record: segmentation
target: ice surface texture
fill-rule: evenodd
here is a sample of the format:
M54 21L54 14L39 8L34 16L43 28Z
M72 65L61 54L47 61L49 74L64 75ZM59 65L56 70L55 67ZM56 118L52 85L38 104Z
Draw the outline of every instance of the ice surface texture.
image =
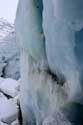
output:
M20 44L20 48L23 49L28 52L37 63L41 64L42 61L42 65L46 65L47 64L46 59L45 46L45 42L43 33L42 24L42 4L41 0L38 1L36 0L35 1L31 0L25 1L27 0L23 1L20 1L18 5L17 14L16 28L17 34L17 38ZM24 35L19 35L22 33ZM25 25L25 24L27 24L26 28ZM19 19L21 20L19 23ZM21 8L21 13L20 11ZM29 37L26 37L27 36Z
M20 48L21 56L21 74L22 78L21 91L21 96L20 101L22 110L23 120L23 125L31 124L32 125L42 125L47 124L56 125L54 124L60 125L65 124L63 119L63 115L61 115L61 111L68 116L66 120L66 124L70 124L68 120L75 123L78 124L75 113L74 112L72 118L70 117L76 106L76 111L80 112L79 107L81 107L83 103L82 79L83 71L83 61L82 50L83 46L82 42L83 36L83 12L82 14L83 6L83 1L81 0L54 0L19 0L16 18L16 31L18 44ZM80 115L79 124L83 122ZM61 118L57 116L60 114ZM50 116L50 121L48 120ZM55 119L55 121L51 119ZM43 10L42 8L43 5Z
M82 77L81 77L83 70L82 72L83 67L82 63L83 59L82 54L82 42L83 36L82 38L83 33L82 30L82 26L80 31L78 31L74 29L63 20L65 19L61 20L61 21L54 17L53 5L50 1L44 1L44 4L43 25L46 41L46 52L48 60L48 63L52 72L55 74L56 74L61 78L62 74L65 78L66 82L68 82L70 89L70 98L77 98L75 101L82 101L81 103L83 103L82 91L82 86L81 88L82 82ZM49 27L48 25L49 23Z

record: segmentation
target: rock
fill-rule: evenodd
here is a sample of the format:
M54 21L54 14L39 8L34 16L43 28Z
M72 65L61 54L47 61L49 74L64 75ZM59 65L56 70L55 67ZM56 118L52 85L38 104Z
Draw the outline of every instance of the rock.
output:
M10 78L6 79L1 83L3 84L0 84L0 90L7 95L12 96L10 97L15 97L18 93L20 86L18 82L17 81Z
M14 120L18 118L18 111L15 104L12 100L4 100L0 101L0 119L1 121L6 123L9 124L14 121Z
M17 118L11 125L19 125L19 122Z

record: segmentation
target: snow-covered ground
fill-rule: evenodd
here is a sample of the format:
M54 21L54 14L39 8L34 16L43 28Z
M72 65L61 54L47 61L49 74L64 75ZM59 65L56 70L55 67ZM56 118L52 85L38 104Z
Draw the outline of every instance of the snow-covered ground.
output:
M5 124L10 125L19 125L18 114L19 116L19 96L20 86L20 82L10 78L5 79L7 78L0 78L0 125L7 125Z
M10 32L14 32L14 25L9 23L8 21L2 18L0 18L0 43L2 39L3 41L3 37L4 39L9 33Z

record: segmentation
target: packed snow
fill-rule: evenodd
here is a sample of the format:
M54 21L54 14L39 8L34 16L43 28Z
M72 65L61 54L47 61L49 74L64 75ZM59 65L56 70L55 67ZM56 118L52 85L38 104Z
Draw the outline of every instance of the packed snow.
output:
M6 125L4 124L13 125L19 125L18 114L19 116L18 112L19 114L19 93L20 87L19 82L13 79L9 78L5 79L7 78L2 79L1 77L0 80L0 125Z
M2 83L1 85L0 83L0 90L7 95L12 96L10 97L15 97L17 94L19 90L19 83L17 81L10 78L5 79Z
M9 124L13 121L16 120L17 116L18 118L18 110L15 104L12 100L4 100L0 101L0 119L1 121ZM4 110L3 111L3 109L4 109Z

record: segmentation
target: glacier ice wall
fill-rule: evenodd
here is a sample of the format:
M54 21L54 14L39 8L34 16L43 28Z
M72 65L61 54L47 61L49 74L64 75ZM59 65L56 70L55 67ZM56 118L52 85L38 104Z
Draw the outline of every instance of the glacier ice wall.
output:
M83 60L82 56L82 51L81 46L82 48L82 42L81 42L83 38L82 39L82 32L80 31L82 28L78 31L74 28L74 30L67 22L66 20L66 23L62 17L62 21L61 19L60 21L56 15L56 18L55 18L53 6L52 2L51 1L47 1L45 0L44 3L43 21L43 26L46 42L46 52L49 66L50 66L51 71L55 74L56 74L60 77L59 80L62 76L62 80L64 79L63 77L65 77L66 82L68 82L70 89L69 98L74 100L78 102L81 101L82 101L83 104L83 97L80 95L82 95L81 82L80 75L83 73L80 70L83 66L79 64L82 64L82 60ZM62 7L64 13L65 9L63 9L65 5L64 4L64 2L62 2L64 6L63 5ZM68 12L68 17L71 19L70 17L72 14L69 15L69 13ZM53 5L56 5L57 3L56 1L56 4ZM66 17L66 15L63 16ZM49 23L49 27L48 25ZM81 36L79 36L80 34ZM80 39L78 38L80 37ZM79 54L80 56L78 56ZM81 56L81 58L79 57ZM70 2L71 4L71 1ZM74 4L75 6L75 3ZM70 9L70 6L69 7ZM57 12L58 14L58 11ZM67 11L66 12L67 14ZM74 95L74 98L73 97Z
M83 119L83 101L82 80L83 68L82 46L83 32L82 30L83 26L82 22L83 18L82 13L83 8L83 4L82 0L72 0L74 1L68 0L69 1L64 0L60 1L60 0L19 0L17 12L15 26L16 24L16 31L17 39L20 50L21 55L20 59L21 65L21 74L22 80L20 98L20 102L22 111L23 121L23 125L31 124L32 125L50 125L48 124L54 125L75 124L82 124L83 122L82 117Z
M21 48L22 48L28 52L36 62L40 64L38 65L40 65L42 61L42 65L47 65L46 57L45 48L45 42L43 33L42 24L42 4L41 0L37 1L38 0L32 1L34 0L29 1L31 0L25 1L27 0L19 2L17 12L18 16L17 14L17 20L16 24L17 26L16 28L18 39L20 43ZM23 35L20 36L21 32ZM26 28L25 25L25 24L27 24ZM28 37L25 36L29 35L28 36ZM21 8L21 13L20 11ZM27 14L26 12L27 10ZM20 19L20 23L19 21ZM32 43L34 42L34 44ZM33 40L34 38L34 41Z
M78 25L80 26L78 27L83 26L83 22L82 24L83 20L83 12L82 14L83 8L83 1L81 0L72 0L74 1L70 0L69 1L63 0L51 0L53 1L54 15L56 19L57 17L57 19L65 21L65 22L71 24L69 25L74 25L72 26L76 28L78 23Z

